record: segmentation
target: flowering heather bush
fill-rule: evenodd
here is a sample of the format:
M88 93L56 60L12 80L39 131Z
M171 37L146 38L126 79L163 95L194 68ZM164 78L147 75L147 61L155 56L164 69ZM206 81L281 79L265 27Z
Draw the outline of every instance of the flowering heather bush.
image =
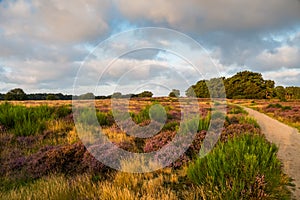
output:
M170 167L177 168L181 167L181 166L189 161L193 158L199 153L201 147L202 141L205 139L206 131L204 130L195 135L195 137L192 143L187 150L183 155L178 155L179 159L178 159L170 165ZM154 137L147 140L146 141L144 148L144 152L147 153L160 150L163 147L173 140L174 136L175 138L176 132L174 131L165 131L167 132L162 132ZM155 158L157 160L160 162L169 162L168 159L173 156L167 155L170 153L174 154L175 150L170 149L170 151L166 151L164 154L158 153Z
M260 134L260 129L255 127L254 125L248 124L230 124L230 125L223 129L220 140L224 142L228 141L229 138L233 138L235 136L243 135L248 133L255 134Z

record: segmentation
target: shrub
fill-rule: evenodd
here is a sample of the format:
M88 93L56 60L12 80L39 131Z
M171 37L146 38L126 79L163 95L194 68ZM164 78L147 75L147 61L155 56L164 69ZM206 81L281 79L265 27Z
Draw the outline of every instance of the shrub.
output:
M242 116L239 121L241 123L249 124L254 126L255 128L259 128L260 127L256 120L252 117L247 116L245 117Z
M276 155L278 148L273 144L267 143L262 136L243 135L243 136L234 138L225 143L219 143L217 147L209 154L203 158L199 158L192 164L188 167L188 177L196 184L205 187L206 191L213 191L214 197L218 195L220 199L260 199L264 198L273 199L289 199L289 193L286 187L287 179L284 179L281 170L281 164Z
M34 107L27 107L19 105L13 105L8 103L0 104L0 123L9 131L13 133L18 136L23 136L34 135L43 131L46 127L46 122L52 119L57 119L61 117L64 117L69 114L71 110L65 107L56 107L58 108L46 106L45 105Z
M233 106L228 113L231 114L248 114L247 111L245 111L242 107L238 106Z
M114 122L113 116L109 113L107 114L102 112L98 112L96 113L97 119L98 121L101 126L112 126Z
M270 104L266 107L269 108L282 108L282 105L278 103L274 104Z

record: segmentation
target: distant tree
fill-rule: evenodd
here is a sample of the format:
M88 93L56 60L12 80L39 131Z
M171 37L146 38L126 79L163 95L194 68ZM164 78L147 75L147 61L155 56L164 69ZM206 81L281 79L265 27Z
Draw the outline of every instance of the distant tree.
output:
M173 90L169 93L169 97L179 97L180 95L180 90L176 89L171 89Z
M0 100L4 100L5 98L5 94L1 94L0 92Z
M206 82L208 81L204 80L201 80L199 81L194 85L190 87L186 90L186 96L190 97L194 97L195 96L199 98L209 98L210 94L209 96L209 92Z
M274 87L275 83L271 80L264 80L261 74L253 72L248 71L244 71L238 73L233 76L226 79L225 77L217 78L213 78L209 80L202 80L198 81L195 85L193 85L186 90L186 96L194 96L194 94L199 98L207 98L211 97L216 98L225 98L225 97L229 98L254 99L258 99L269 98L274 96Z
M275 91L276 97L280 99L280 101L286 101L286 91L284 87L282 86L277 86L275 89Z
M85 100L86 98L86 100L89 99L95 99L95 97L93 93L85 93L87 94L83 94L79 96L79 99Z
M289 87L284 88L286 89L286 98L291 99L300 99L300 87L291 86Z
M222 78L213 78L208 81L206 81L207 86L210 96L210 97L215 98L225 98L226 96L224 81L225 81L225 77L220 77Z
M275 95L275 87L274 89L275 85L275 82L272 80L267 80L265 81L266 89L266 98L273 98Z
M48 94L46 98L46 100L58 100L58 97L56 95L52 94Z
M122 93L118 92L116 92L112 94L112 98L122 98Z
M270 87L275 87L273 86L271 81L265 81L260 73L258 73L247 71L242 71L244 72L240 72L233 76L225 80L225 82L226 94L228 98L232 98L251 99L261 99L266 98L267 91L267 85ZM268 89L272 89L273 88L268 88Z
M25 92L20 88L16 88L9 91L9 92L5 94L5 100L26 100L27 98L27 96Z
M153 95L153 93L149 91L145 91L143 92L138 94L137 96L140 97L152 97Z

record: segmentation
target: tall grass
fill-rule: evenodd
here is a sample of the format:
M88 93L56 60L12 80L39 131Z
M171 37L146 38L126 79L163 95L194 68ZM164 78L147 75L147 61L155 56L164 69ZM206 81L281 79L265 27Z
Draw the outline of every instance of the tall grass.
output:
M71 110L65 106L57 107L50 107L45 105L34 107L27 107L20 105L13 105L8 103L0 104L0 124L5 127L8 131L13 133L18 136L23 136L34 135L45 130L46 126L46 122L52 119L57 119L65 116L71 112Z
M276 157L277 147L266 142L262 136L244 135L243 136L231 139L226 144L220 143L210 154L203 158L196 159L195 163L191 164L188 170L188 177L195 183L200 186L205 188L205 191L211 192L214 197L218 197L218 199L289 199L289 193L284 185L288 183L288 179L284 177L281 171L281 163Z

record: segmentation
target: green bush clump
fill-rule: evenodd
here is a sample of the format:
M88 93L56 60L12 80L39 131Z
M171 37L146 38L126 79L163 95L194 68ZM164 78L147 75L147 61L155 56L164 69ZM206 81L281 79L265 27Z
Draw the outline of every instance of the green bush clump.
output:
M112 126L114 122L112 114L110 113L97 112L96 114L97 118L98 121L101 126Z
M270 104L265 108L281 108L283 111L288 110L292 110L292 107L290 106L282 106L281 104L277 103L275 104Z
M260 127L257 121L252 117L247 116L245 117L240 117L239 122L240 123L244 124L248 124L252 125L256 128L260 128Z
M39 106L35 107L27 107L20 105L13 105L8 103L4 103L0 105L0 124L4 126L8 131L13 133L18 136L25 136L34 135L43 131L46 127L46 122L52 119L57 119L65 116L71 113L71 109L66 107L50 107L46 105Z
M150 105L147 106L138 113L130 113L130 115L135 123L139 124L144 122L145 121L150 120L150 115L152 119L159 122L164 122L165 119L167 115L166 112L167 109L160 104L159 104L155 102Z
M212 195L212 198L225 199L289 199L290 194L286 186L288 183L288 179L281 173L281 164L276 155L278 148L273 144L269 143L261 136L245 134L239 137L232 138L226 143L219 143L217 147L209 154L203 158L199 158L192 164L188 167L188 176L194 183L203 187L206 191Z
M247 111L245 111L242 107L238 106L235 106L227 113L232 114L248 114Z
M270 104L266 107L269 108L282 108L283 106L281 104L277 103L275 104Z

